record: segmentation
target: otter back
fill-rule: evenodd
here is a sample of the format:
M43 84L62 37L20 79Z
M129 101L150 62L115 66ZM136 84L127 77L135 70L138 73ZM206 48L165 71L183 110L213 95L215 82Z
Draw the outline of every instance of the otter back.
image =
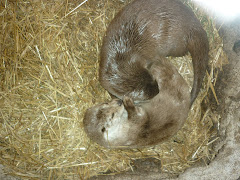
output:
M160 57L171 56L183 56L189 51L192 57L194 73L194 81L191 96L191 102L193 102L199 92L206 69L208 61L208 54L209 48L207 36L200 23L192 11L178 0L147 0L135 0L122 9L111 22L103 39L100 57L99 79L103 87L111 94L121 99L127 94L135 100L143 100L150 99L158 93L157 83L153 80L152 75L145 70L148 65Z

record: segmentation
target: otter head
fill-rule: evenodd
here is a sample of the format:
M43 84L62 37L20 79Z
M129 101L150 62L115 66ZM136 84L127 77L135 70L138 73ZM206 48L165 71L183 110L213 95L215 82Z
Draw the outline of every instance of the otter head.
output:
M144 119L146 115L145 111L141 107L135 106L133 100L128 97L124 97L123 100L113 100L107 103L103 103L90 108L86 112L83 121L85 131L90 138L92 140L103 146L110 148L119 148L130 145L135 142L135 137L136 139L138 134L139 129L139 125Z

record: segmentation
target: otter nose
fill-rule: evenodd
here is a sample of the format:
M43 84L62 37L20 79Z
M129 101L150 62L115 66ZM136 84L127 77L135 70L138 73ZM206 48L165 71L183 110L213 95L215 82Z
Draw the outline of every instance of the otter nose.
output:
M123 103L123 102L120 98L117 102L117 103L120 107Z

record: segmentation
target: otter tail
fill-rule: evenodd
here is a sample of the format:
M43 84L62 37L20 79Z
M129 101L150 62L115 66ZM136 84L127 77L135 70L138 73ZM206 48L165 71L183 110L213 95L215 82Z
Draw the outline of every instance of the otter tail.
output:
M205 31L195 31L197 30L193 31L190 34L188 45L188 49L192 57L193 68L194 72L194 80L193 87L191 93L191 105L195 100L200 90L206 71L208 63L208 57L209 47L207 35Z

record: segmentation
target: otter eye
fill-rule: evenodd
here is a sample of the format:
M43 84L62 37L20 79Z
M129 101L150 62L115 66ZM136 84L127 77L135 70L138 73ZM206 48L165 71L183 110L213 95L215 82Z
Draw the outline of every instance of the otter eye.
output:
M101 130L103 134L104 133L106 129L105 128L104 126Z
M112 119L114 117L114 113L112 113Z

